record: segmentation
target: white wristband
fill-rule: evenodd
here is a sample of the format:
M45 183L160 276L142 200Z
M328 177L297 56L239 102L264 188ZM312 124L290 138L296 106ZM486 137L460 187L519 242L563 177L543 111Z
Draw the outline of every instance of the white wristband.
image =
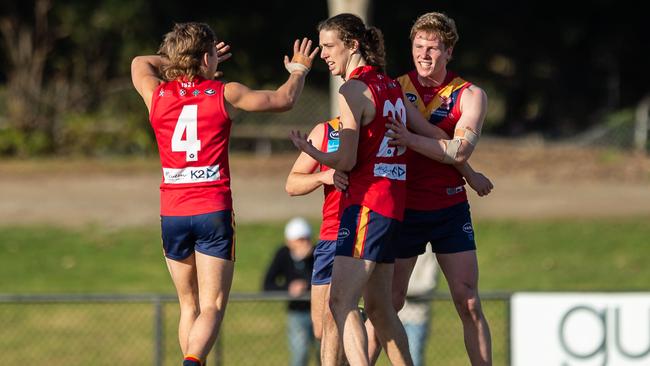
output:
M306 74L308 73L310 69L306 66L301 63L295 62L290 62L285 65L286 68L289 73L292 73L296 71L301 71L305 73Z

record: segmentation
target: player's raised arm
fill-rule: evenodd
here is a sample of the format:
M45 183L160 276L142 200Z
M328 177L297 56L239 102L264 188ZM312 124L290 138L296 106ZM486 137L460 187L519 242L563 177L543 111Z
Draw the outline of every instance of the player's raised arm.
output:
M301 93L304 85L305 78L311 67L314 59L319 50L317 46L311 51L312 41L305 38L301 41L297 39L294 43L294 52L291 62L286 55L284 59L285 68L289 71L290 75L287 81L275 90L253 90L240 83L232 82L226 84L224 92L224 96L228 107L233 107L241 110L254 112L269 111L279 112L289 110L293 107Z
M316 172L319 163L305 152L301 152L294 164L287 178L285 189L290 196L296 196L308 194L322 185L329 185L333 184L333 178L334 170L330 169L322 172ZM318 124L311 131L307 139L312 143L315 148L318 148L318 143L324 139L324 124Z
M161 56L153 55L148 55L146 56L137 56L132 60L131 67L131 72L132 82L137 92L141 95L148 110L150 110L153 92L155 89L162 81L159 75L160 66L163 64L163 60Z

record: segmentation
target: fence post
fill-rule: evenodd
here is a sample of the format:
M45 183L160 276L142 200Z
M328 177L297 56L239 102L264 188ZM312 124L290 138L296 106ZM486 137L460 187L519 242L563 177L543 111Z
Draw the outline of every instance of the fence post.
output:
M154 366L163 366L164 346L164 312L161 298L157 296L154 300L154 347L153 351L154 353L153 358L154 362Z
M648 122L650 111L650 95L648 95L639 102L636 111L634 138L635 149L639 152L646 153L647 145L648 126Z

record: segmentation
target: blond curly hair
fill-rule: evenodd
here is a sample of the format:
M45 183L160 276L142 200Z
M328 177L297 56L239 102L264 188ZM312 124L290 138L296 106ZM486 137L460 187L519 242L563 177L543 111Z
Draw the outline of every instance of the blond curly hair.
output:
M159 49L158 54L167 60L161 68L160 72L163 79L169 81L184 78L190 80L196 76L201 74L202 68L202 58L205 53L210 53L215 46L217 39L215 34L211 28L205 23L188 22L175 24L172 30L165 35Z
M454 20L443 13L433 12L432 12L421 15L415 22L411 29L410 36L411 41L413 41L417 32L421 31L434 34L440 39L447 49L455 46L455 45L459 38L455 22Z

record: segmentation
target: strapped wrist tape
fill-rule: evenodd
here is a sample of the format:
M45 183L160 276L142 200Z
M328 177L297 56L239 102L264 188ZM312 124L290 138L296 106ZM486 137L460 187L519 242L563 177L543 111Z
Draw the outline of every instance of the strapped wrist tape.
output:
M285 66L288 72L291 73L298 71L304 72L305 74L309 72L310 69L306 66L300 63L295 62L291 62L285 65Z
M461 128L459 128L455 129L454 134L454 139L466 140L469 143L473 146L477 146L476 145L479 139L479 135L476 132L469 128L465 127Z
M286 64L286 68L289 73L296 71L300 71L305 73L305 74L309 72L311 64L311 60L307 57L301 54L294 54L293 58L292 58L290 63Z
M443 140L445 144L444 158L443 158L442 162L448 164L454 164L456 156L457 156L458 150L461 144L461 140L459 139L455 138L447 141Z

